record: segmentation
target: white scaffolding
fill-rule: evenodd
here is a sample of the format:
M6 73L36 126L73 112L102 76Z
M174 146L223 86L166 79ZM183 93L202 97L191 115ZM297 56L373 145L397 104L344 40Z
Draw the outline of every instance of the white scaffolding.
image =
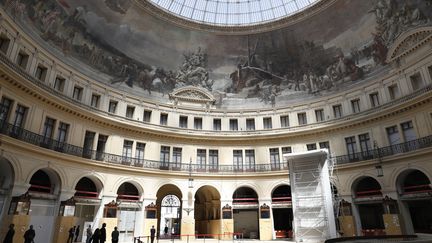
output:
M324 149L304 153L288 154L284 155L288 161L291 188L292 192L292 200L294 219L294 232L296 242L322 242L327 239L336 237L336 231L334 215L333 200L330 183L330 175L333 172L329 170L333 168L332 162L328 157L328 151Z

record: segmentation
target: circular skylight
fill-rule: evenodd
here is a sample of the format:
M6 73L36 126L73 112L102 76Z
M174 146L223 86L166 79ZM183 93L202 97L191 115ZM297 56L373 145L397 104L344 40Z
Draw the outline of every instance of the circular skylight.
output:
M280 19L292 15L320 1L321 0L147 0L166 11L178 16L195 22L213 25L224 26L255 25Z

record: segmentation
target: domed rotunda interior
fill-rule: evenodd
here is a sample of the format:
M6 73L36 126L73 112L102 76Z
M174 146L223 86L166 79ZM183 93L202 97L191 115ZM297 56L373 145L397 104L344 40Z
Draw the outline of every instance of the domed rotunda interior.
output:
M432 0L55 0L0 0L0 239L10 243L117 242L151 243L223 241L350 242L401 241L432 242L432 55Z

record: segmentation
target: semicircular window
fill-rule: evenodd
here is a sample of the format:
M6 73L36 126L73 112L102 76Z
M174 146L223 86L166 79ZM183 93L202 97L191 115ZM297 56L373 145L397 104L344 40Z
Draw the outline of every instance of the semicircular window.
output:
M311 6L321 0L148 0L153 4L175 15L192 21L206 24L222 26L239 26L254 25L278 20L301 11Z

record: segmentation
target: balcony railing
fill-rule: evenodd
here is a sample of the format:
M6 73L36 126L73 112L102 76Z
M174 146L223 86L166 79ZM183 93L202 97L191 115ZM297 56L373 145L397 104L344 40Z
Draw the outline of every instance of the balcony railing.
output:
M397 154L399 154L417 150L424 148L431 147L432 145L432 135L428 136L406 142L383 147L361 152L338 156L336 156L336 164L344 164L348 163L368 160L375 159L379 159Z
M262 172L277 171L288 171L288 164L284 162L276 164L255 164L253 168L250 166L228 165L217 165L215 164L209 165L182 163L174 163L127 157L84 148L55 140L51 138L43 136L13 125L0 121L0 133L24 142L62 153L85 158L106 163L151 169L189 172L238 173ZM428 147L432 147L432 135L403 143L357 153L339 156L336 156L336 164L343 164L374 159L378 159L396 154L408 152Z

